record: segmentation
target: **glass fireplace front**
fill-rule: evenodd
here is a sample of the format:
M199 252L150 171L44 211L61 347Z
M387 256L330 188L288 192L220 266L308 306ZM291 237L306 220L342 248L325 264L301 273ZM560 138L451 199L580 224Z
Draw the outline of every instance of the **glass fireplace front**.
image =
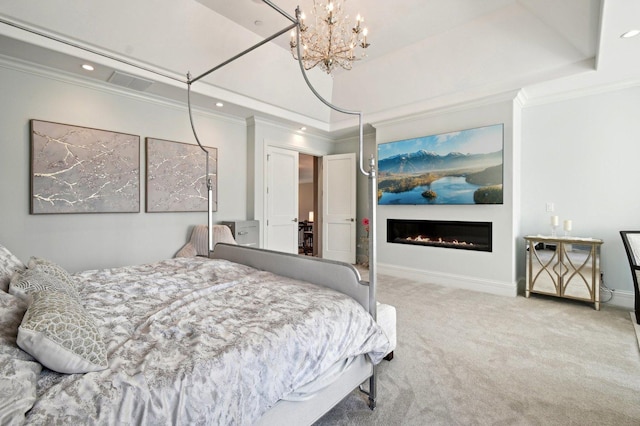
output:
M387 219L387 242L392 243L428 246L491 252L492 250L492 222L420 220Z

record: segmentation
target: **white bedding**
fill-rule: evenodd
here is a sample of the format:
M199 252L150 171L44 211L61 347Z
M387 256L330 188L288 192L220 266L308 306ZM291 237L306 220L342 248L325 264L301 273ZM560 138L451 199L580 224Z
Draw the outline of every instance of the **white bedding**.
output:
M64 375L44 369L38 380L37 399L26 419L26 424L252 424L274 403L309 382L340 360L366 353L377 364L387 351L389 342L379 327L357 302L337 292L225 261L202 258L182 258L168 260L153 264L79 273L73 276L84 307L95 319L107 348L109 366L106 370L81 374Z

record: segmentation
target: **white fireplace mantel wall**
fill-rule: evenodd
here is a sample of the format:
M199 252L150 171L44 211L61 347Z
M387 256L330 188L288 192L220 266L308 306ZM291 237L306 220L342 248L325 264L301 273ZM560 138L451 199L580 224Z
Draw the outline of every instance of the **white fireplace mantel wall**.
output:
M518 210L520 203L517 190L519 179L516 172L519 162L520 107L515 95L510 94L501 99L486 100L473 106L466 105L464 109L450 109L389 122L375 123L377 144L416 137L432 135L502 123L504 127L504 161L503 165L504 205L431 205L377 206L378 273L413 279L419 281L504 295L515 296L518 289L516 253L517 249ZM487 221L493 223L493 252L484 252L386 243L386 223L388 218L401 219L455 220L464 221Z

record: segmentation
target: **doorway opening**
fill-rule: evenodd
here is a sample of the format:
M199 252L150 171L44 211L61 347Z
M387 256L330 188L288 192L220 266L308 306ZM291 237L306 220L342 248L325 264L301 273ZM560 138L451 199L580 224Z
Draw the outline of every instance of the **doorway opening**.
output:
M318 162L320 157L316 157L311 155L299 153L299 182L298 201L299 199L298 214L299 221L298 228L298 253L301 255L318 256L319 239L318 228L319 219L318 186Z

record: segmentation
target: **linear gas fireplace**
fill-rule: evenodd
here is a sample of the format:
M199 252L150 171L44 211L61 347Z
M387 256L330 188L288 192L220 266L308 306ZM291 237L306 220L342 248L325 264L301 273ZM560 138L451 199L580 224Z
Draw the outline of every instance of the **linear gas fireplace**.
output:
M492 252L492 222L418 220L387 219L387 242L392 243L417 245Z

